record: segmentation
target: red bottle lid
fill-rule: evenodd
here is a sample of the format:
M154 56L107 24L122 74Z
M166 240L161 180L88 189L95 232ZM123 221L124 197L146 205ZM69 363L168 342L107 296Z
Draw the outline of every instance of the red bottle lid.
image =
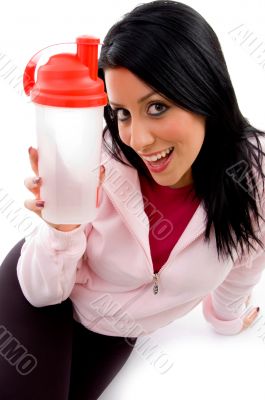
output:
M35 83L34 76L38 59L43 51L39 52L31 59L26 68L24 74L23 81L25 93L31 96L31 100L35 103L51 106L64 107L92 107L103 106L107 104L107 95L104 90L104 83L102 79L98 78L98 47L100 39L90 36L81 36L76 39L77 47L77 54L64 53L51 56L46 64L39 67L37 74L37 80Z

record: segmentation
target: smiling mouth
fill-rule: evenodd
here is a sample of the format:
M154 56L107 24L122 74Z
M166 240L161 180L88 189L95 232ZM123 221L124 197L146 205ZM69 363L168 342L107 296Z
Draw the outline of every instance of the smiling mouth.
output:
M145 161L150 162L154 162L158 160L166 157L173 151L174 147L172 146L168 148L167 149L160 152L158 152L152 155L148 156L141 155L141 156L144 160Z
M165 157L161 157L161 158L155 161L149 161L143 160L149 171L149 172L154 173L161 173L166 170L168 166L171 162L174 156L174 147Z
M150 165L156 166L162 164L169 158L172 153L174 149L174 147L171 147L165 151L158 153L159 155L157 156L143 157L144 161Z

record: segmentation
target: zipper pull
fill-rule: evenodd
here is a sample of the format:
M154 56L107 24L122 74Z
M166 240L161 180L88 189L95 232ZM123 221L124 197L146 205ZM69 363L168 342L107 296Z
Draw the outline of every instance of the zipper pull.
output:
M153 293L156 295L158 292L158 273L154 273L154 280Z

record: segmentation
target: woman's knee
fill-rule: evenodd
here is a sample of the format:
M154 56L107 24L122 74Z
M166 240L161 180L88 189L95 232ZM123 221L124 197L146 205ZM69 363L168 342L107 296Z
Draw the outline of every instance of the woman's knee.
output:
M25 242L25 238L23 238L10 250L4 259L0 267L0 273L6 269L11 269L12 267L16 269L17 263L20 256L22 247Z
M25 242L24 238L18 242L9 252L4 259L0 267L0 297L2 292L8 292L11 296L13 290L17 290L19 285L17 277L17 265L19 258L21 254L21 248Z

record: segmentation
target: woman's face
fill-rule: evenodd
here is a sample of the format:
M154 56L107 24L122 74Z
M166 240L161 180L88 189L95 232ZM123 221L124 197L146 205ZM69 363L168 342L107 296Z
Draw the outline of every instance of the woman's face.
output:
M135 75L123 67L118 67L105 70L105 79L107 92L110 105L117 115L119 134L122 141L133 149L143 160L157 184L174 188L185 186L193 182L191 167L201 149L205 135L205 117L180 108L162 96L155 92ZM153 153L160 155L154 156Z

